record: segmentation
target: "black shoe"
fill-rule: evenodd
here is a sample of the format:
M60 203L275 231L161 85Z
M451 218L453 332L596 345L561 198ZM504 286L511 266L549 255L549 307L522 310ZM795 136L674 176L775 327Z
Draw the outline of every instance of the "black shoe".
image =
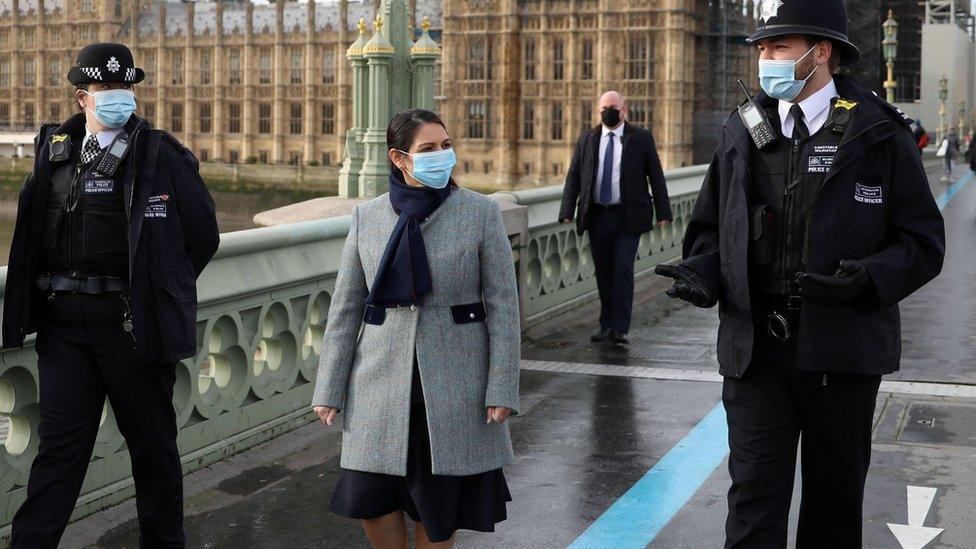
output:
M591 337L591 342L601 342L610 341L613 336L613 330L601 328L598 332L594 333Z
M621 332L617 331L612 331L612 339L614 343L618 344L625 345L629 344L629 340L626 333Z

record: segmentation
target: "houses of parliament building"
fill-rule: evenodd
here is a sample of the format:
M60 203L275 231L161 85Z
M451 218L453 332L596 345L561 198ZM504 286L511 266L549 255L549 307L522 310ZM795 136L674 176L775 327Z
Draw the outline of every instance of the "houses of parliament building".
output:
M754 54L741 40L754 27L752 0L409 0L411 15L432 18L432 34L444 49L435 100L454 138L460 162L456 174L462 182L517 185L561 183L578 135L599 121L593 107L602 91L617 89L628 99L631 122L653 130L665 168L709 160L721 122L740 99L733 84L738 75L755 81ZM35 129L41 123L60 121L76 111L66 74L80 48L89 43L108 40L127 43L148 78L137 86L138 112L155 126L174 133L205 162L340 165L343 159L346 132L352 125L352 72L344 54L356 37L358 20L372 21L379 0L273 1L260 3L238 0L183 2L167 0L0 0L0 127L3 131Z

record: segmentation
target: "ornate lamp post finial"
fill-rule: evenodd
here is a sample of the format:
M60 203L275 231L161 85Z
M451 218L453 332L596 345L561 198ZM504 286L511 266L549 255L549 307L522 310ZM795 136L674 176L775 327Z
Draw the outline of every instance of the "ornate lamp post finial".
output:
M421 23L421 27L424 32L429 32L431 25L430 17L429 16L425 16L422 21Z
M367 24L365 18L366 17L361 17L358 22L357 24L357 28L360 35L365 35L365 34L367 30Z

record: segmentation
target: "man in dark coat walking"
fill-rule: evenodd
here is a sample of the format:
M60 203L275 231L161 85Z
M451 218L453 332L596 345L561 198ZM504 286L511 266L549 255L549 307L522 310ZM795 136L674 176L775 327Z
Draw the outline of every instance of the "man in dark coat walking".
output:
M655 211L658 227L670 224L672 214L665 179L654 141L650 131L626 123L628 109L620 93L609 91L600 98L597 109L602 121L601 125L583 132L578 140L567 176L559 217L561 223L570 224L575 217L579 235L588 230L601 304L600 328L590 339L595 342L610 341L626 344L630 327L634 288L634 268L640 236L655 227Z
M870 462L872 423L881 376L898 370L901 352L898 303L939 274L945 251L944 223L928 183L907 117L853 80L832 74L839 65L856 62L860 52L847 38L847 19L843 0L786 0L761 3L759 29L748 40L758 46L762 91L755 100L777 140L759 147L744 124L756 126L758 117L732 114L724 127L685 236L682 264L657 268L659 273L677 279L669 294L705 308L719 303L718 353L729 430L731 487L726 532L726 548L785 547L798 444L802 444L802 498L797 535L797 548L860 548L864 484Z
M28 478L25 500L12 521L13 548L57 548L80 491L93 450L106 396L111 405L131 459L142 547L183 547L182 474L173 397L177 361L196 355L196 279L217 249L219 238L213 201L198 173L198 164L192 153L166 132L150 129L146 121L134 115L136 103L133 87L145 77L125 45L102 43L84 47L68 74L80 112L62 123L43 126L35 141L35 165L21 192L9 261L3 313L3 348L21 347L27 335L36 332L40 444Z

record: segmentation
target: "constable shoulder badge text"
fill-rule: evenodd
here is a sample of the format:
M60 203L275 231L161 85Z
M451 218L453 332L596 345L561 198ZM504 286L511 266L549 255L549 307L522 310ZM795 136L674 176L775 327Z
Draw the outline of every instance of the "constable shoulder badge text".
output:
M170 197L168 194L163 194L159 195L149 196L146 210L144 214L144 218L166 218L168 211L167 204Z

